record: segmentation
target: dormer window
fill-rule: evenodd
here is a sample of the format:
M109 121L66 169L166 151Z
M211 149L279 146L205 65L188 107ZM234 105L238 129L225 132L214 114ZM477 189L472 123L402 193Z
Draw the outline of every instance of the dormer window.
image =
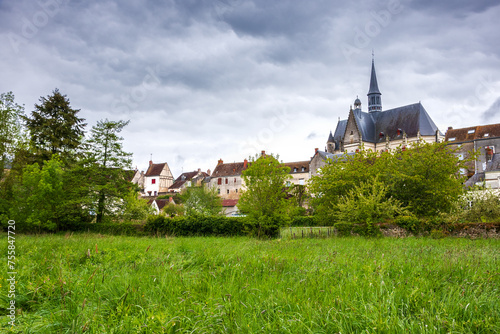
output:
M297 172L298 170L298 168L296 167L294 167L293 172Z
M454 137L450 138L449 137L448 141L454 141L457 139Z
M484 136L485 137L489 137L489 133L485 133Z
M468 134L472 134L476 132L475 131L473 128L473 130L469 130L468 133Z
M379 138L381 139L386 135L382 132L379 133Z
M398 128L397 131L397 136L400 136L402 134L402 130Z
M301 171L303 172L307 169L305 167L302 167Z

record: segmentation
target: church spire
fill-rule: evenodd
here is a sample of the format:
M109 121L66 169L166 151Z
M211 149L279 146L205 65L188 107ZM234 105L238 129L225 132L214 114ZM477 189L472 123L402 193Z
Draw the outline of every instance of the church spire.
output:
M375 70L373 52L372 55L372 61L371 74L369 91L367 95L368 97L368 111L371 112L377 112L382 110L381 98L381 94L379 90Z

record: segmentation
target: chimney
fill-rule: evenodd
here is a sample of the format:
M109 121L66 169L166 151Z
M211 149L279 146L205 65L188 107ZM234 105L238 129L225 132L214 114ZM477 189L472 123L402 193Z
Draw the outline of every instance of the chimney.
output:
M149 166L150 166L154 163L153 162L151 159L149 162Z
M454 127L450 126L449 125L448 130L452 130L453 128Z
M318 148L315 148L315 154L317 154L318 150Z
M265 150L262 150L261 152L261 156L265 156L266 155Z
M246 169L248 166L248 160L246 159L244 159L244 167L242 168Z
M223 160L221 159L218 160L218 165L219 165L223 164Z

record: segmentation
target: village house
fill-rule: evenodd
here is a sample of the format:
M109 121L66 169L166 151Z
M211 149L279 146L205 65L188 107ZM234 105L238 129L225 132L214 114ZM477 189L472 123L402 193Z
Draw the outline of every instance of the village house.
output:
M243 162L224 163L222 159L220 159L211 176L209 184L210 187L215 187L220 197L224 199L236 200L240 198L241 193L245 188L244 182L242 176L242 172L248 168L250 164L246 158ZM300 161L296 162L287 162L283 164L290 168L290 175L293 177L287 183L287 185L296 184L305 185L309 177L309 161ZM261 156L266 155L265 151L261 151Z
M456 152L459 159L465 159L469 157L471 152L476 151L480 152L476 160L467 163L467 168L461 172L470 178L465 182L466 186L483 185L489 188L500 189L500 155L497 151L500 146L500 124L490 124L492 125L475 126L464 128L454 129L450 126L446 133L445 140Z
M153 196L155 197L159 195L165 194L168 192L168 188L173 184L174 179L167 163L161 163L155 164L150 160L148 169L144 175L144 196Z
M200 171L201 169L196 170L198 171L188 172L182 173L167 190L171 193L180 193L184 188L192 186L201 186L205 179L210 176L209 174L210 170L208 170L208 173Z
M354 102L354 110L351 105L347 119L338 121L334 134L330 133L326 145L325 151L316 151L310 165L311 175L317 175L318 169L325 165L328 158L341 155L345 152L354 153L362 149L377 151L386 151L400 147L402 148L417 141L434 142L440 142L444 140L444 136L439 130L423 106L420 102L383 111L380 91L378 86L374 63L372 59L371 75L368 95L368 112L363 111L361 100L357 97Z
M171 197L164 199L150 199L148 202L149 206L150 204L154 211L154 214L158 215L161 211L162 212L165 206L170 203L170 204L176 204L173 198Z

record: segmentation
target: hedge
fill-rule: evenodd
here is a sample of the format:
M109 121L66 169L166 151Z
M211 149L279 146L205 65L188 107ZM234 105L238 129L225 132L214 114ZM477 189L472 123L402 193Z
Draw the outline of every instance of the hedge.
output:
M206 216L179 216L171 218L161 215L149 217L144 227L144 231L152 234L157 233L179 236L233 236L244 235L248 227L245 217Z

